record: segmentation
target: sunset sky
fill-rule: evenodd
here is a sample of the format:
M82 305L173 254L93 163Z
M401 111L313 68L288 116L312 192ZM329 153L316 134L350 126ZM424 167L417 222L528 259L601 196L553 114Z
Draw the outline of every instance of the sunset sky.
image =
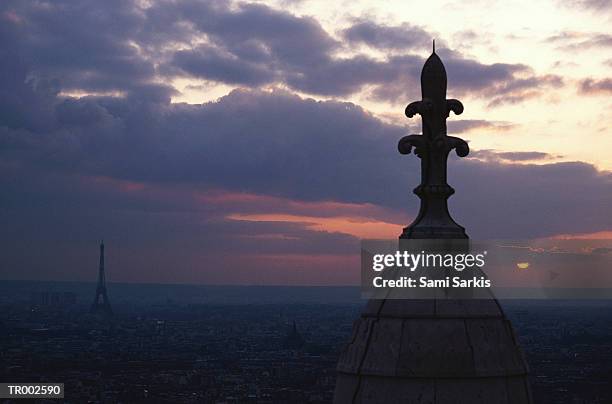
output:
M95 280L98 240L106 239L109 281L237 284L356 284L359 279L359 238L396 238L417 212L418 200L412 191L419 181L419 158L399 155L396 144L403 135L420 132L420 119L403 116L405 105L420 98L419 73L434 38L448 75L448 96L463 101L465 113L448 118L449 134L469 140L471 152L467 159L450 158L449 183L458 191L449 201L452 214L473 239L547 237L612 237L612 31L612 2L605 0L545 1L337 1L283 0L275 2L175 1L6 1L0 3L0 232L2 246L0 279Z

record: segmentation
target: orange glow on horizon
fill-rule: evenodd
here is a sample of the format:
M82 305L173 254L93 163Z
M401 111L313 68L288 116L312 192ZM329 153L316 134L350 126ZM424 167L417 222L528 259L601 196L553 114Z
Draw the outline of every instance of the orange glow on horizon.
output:
M275 214L284 213L297 216L306 216L310 217L309 212L317 212L318 217L324 216L327 217L342 216L359 217L392 217L400 220L403 222L406 218L380 206L370 203L360 203L342 202L331 200L317 200L311 201L292 199L284 197L245 192L236 192L221 190L209 190L197 193L196 197L199 202L214 204L233 205L239 207L242 205L247 204L251 207L259 205L266 209L257 213L259 214L272 210Z
M566 240L572 240L576 239L585 240L612 240L612 230L605 230L607 231L602 231L590 233L568 234L563 234L557 235L550 237L551 239Z
M286 214L233 214L226 217L231 220L261 222L278 222L297 223L304 224L307 229L317 231L346 234L363 239L381 239L395 237L400 234L402 230L402 225L380 221L372 218L343 216L329 217L306 216Z

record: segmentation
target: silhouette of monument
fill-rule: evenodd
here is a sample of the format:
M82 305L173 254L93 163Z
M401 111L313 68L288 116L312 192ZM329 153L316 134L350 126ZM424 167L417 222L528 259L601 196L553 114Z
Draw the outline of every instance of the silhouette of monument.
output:
M447 199L456 191L447 184L447 160L449 152L454 149L459 157L466 157L469 152L468 144L462 139L447 135L446 120L451 110L457 115L462 113L464 108L461 102L455 99L446 99L447 80L444 65L436 53L434 44L433 53L427 60L421 72L422 100L413 102L406 107L405 114L410 118L417 114L422 116L422 135L409 135L399 140L398 149L401 154L409 154L414 146L414 152L421 160L421 184L413 191L421 200L419 213L413 223L404 229L401 239L468 239L465 230L452 219L448 210Z
M435 404L456 403L511 404L532 402L527 376L528 369L510 322L497 301L487 289L488 299L468 299L450 295L427 299L388 299L393 291L389 292L386 299L369 300L359 319L354 322L351 340L341 354L337 367L338 375L333 403L430 403ZM459 138L447 136L446 123L450 111L461 115L464 106L458 100L446 99L447 76L443 63L435 52L435 46L421 73L422 100L408 104L405 113L410 118L417 114L422 116L423 134L406 136L399 141L398 148L401 154L409 154L412 150L421 160L421 183L414 191L421 201L419 213L413 223L403 230L399 242L427 243L440 242L454 251L469 249L469 240L465 230L452 219L448 211L447 200L455 191L447 183L447 157L453 148L461 158L470 153L467 143Z
M91 307L91 313L101 313L111 315L112 311L108 297L106 288L105 279L104 256L104 245L103 240L100 245L100 251L99 268L98 281L94 301Z

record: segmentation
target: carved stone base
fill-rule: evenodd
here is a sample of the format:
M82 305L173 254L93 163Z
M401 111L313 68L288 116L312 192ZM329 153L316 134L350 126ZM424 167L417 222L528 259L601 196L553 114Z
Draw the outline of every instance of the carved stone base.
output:
M528 368L510 323L495 299L473 300L370 300L360 318L354 324L351 340L341 355L337 369L339 373L333 403L428 403L437 404L464 403L468 404L479 403L496 404L532 403L527 377Z

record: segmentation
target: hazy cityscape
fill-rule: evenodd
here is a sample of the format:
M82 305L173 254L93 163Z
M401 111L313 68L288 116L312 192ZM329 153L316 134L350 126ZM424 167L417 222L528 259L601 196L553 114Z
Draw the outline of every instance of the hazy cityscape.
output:
M96 284L76 283L15 282L4 281L1 286L0 337L2 342L0 380L19 382L60 382L65 384L67 402L82 403L153 402L258 403L325 403L331 401L335 382L335 367L340 351L350 336L352 324L363 304L357 288L327 287L229 287L162 285L109 284L109 294L114 313L112 317L89 314ZM504 307L518 334L530 365L534 397L537 403L606 403L612 400L612 317L610 302L594 301L506 301Z

